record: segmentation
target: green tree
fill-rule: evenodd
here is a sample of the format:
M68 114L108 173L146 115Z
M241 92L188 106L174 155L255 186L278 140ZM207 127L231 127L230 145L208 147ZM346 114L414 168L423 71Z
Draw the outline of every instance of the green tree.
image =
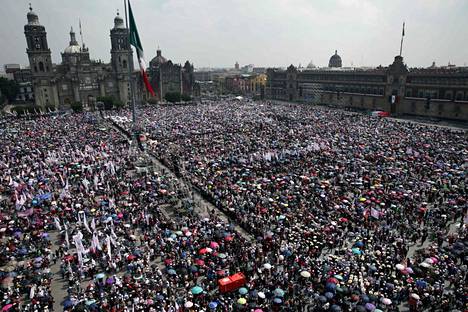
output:
M36 106L31 104L29 105L18 105L13 107L11 111L15 111L18 115L25 115L29 113L30 114L36 114L36 112L39 112L39 108Z
M97 102L103 102L104 104L104 109L106 110L110 110L114 107L115 101L115 99L111 96L100 96L102 97L97 97Z
M181 98L181 94L178 92L167 92L165 95L166 102L167 101L172 103L179 102L180 102Z
M123 108L125 104L121 101L119 100L115 100L113 104L114 107L118 110L122 109Z
M11 101L15 100L16 97L19 92L19 87L17 83L15 81L7 79L3 77L0 77L0 88L1 94L11 102Z
M183 100L181 101L187 102L192 100L191 96L187 94L182 94L181 99Z
M82 112L83 110L83 106L81 102L75 102L71 104L71 109L75 112Z

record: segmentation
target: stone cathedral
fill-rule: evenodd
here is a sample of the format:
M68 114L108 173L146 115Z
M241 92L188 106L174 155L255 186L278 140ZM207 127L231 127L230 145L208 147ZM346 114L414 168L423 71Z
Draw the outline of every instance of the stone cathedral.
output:
M114 20L114 27L110 30L111 46L111 63L105 63L90 59L89 50L83 42L80 46L76 38L75 32L71 28L69 45L61 54L62 60L61 64L53 64L51 58L51 51L48 46L46 29L40 24L38 16L30 7L27 17L28 23L23 27L27 43L27 50L32 78L36 104L42 106L54 106L60 109L66 109L74 102L80 102L86 107L92 107L96 102L96 98L100 96L111 96L125 103L130 102L129 67L131 63L132 52L128 39L128 30L125 26L123 18L118 13Z

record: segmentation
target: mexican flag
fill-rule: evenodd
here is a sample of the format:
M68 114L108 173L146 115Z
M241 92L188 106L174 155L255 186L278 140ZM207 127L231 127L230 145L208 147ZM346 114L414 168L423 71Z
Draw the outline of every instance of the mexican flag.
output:
M153 97L155 94L149 82L146 72L146 63L144 57L143 48L138 34L137 27L135 21L130 3L128 0L129 15L130 29L130 44L136 48L137 55L140 68L141 74L147 90Z

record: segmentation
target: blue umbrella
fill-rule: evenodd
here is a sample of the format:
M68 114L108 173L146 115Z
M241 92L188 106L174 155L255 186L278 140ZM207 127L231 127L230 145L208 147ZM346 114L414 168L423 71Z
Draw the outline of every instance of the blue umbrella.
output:
M176 271L174 269L170 269L166 272L170 275L176 275Z
M284 291L282 289L278 288L274 290L274 295L278 297L283 297L284 295Z
M23 247L24 248L20 248L18 251L19 254L21 255L25 255L29 252L28 251L27 249Z
M365 244L361 241L359 241L355 243L355 246L358 247L363 247L364 245Z
M94 277L97 279L101 279L105 277L105 274L103 273L99 273Z
M274 298L273 302L277 304L281 304L282 303L282 299L280 298Z
M362 251L358 248L352 248L352 253L356 255L361 255L362 253Z
M72 301L68 299L69 300L65 300L63 303L64 308L69 308L73 306L74 305Z
M197 295L203 292L203 290L200 286L196 286L192 288L191 291L192 294Z
M334 291L336 289L337 285L333 283L327 283L326 286L327 291Z
M334 294L330 292L327 292L323 295L328 299L332 299L334 296Z
M290 250L287 249L283 252L284 256L289 257L293 254L292 253Z
M327 297L326 297L322 295L323 296L320 296L317 298L319 302L320 301L322 303L326 303L327 301Z
M336 305L332 305L330 308L330 311L335 312L341 312L342 310L340 306Z
M420 288L426 288L428 284L427 283L427 282L423 280L419 280L416 282L416 286Z
M218 303L214 301L209 303L209 308L213 310L216 309L216 308L218 304Z
M198 268L195 266L194 265L190 266L190 268L191 272L196 273L194 272L198 272Z
M155 298L157 299L155 300L162 301L164 300L164 296L160 294L158 294Z
M247 288L243 287L239 289L239 293L242 295L244 295L248 293L248 292Z
M95 301L97 300L92 299L90 300L88 300L84 303L88 306L89 306L97 302Z

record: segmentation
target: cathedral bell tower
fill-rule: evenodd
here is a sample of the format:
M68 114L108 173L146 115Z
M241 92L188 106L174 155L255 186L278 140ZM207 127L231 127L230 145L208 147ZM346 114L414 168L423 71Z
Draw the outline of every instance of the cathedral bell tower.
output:
M53 72L51 57L51 52L48 46L47 38L47 34L44 27L39 22L38 16L30 6L27 16L28 23L24 27L24 32L27 43L27 52L32 76L35 100L36 104L41 106L50 105L56 106L58 99L56 89L52 84Z
M132 51L130 47L129 40L129 35L128 30L125 26L122 18L117 11L117 15L114 20L114 28L110 30L111 44L111 61L114 71L118 73L128 74L128 67L131 63L129 58L132 56Z
M47 34L44 26L40 25L38 15L33 11L31 5L27 14L28 24L24 26L24 31L27 43L27 52L31 70L33 77L49 76L52 72L51 53L47 41Z
M130 94L129 90L130 86L129 79L129 66L133 73L133 56L129 41L129 30L124 26L124 21L117 11L117 15L114 20L114 27L110 30L111 44L111 62L113 71L117 80L119 97L122 102L127 103L130 101Z

